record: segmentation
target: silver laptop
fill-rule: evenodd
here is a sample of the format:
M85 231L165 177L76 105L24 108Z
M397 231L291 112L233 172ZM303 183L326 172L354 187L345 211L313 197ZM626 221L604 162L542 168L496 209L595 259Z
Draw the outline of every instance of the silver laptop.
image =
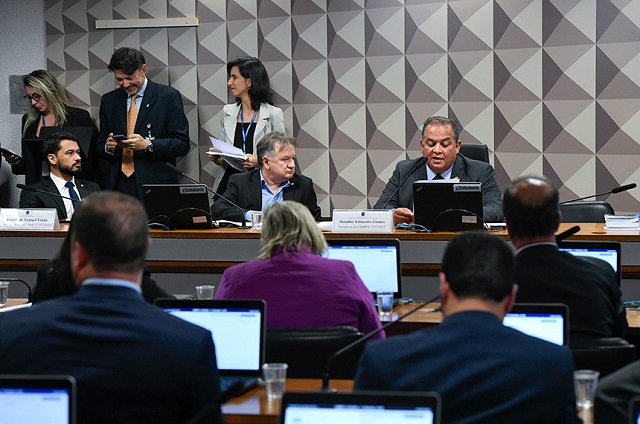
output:
M266 303L262 300L199 300L157 299L154 304L173 315L209 330L212 334L215 346L217 364L221 379L221 390L224 391L234 386L235 395L245 392L256 385L262 373L262 366L264 362L265 352L266 322Z

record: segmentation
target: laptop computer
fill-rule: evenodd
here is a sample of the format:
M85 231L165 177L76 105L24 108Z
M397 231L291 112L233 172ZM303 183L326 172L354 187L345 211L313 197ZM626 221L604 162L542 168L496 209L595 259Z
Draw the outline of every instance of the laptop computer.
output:
M280 412L279 424L301 424L324 423L346 424L359 423L427 424L440 424L441 408L441 400L438 394L431 392L417 392L357 391L353 393L295 392L287 392L283 395Z
M483 229L483 215L482 184L478 182L463 182L448 180L420 180L413 183L414 220L416 225L420 225L431 231L443 230L448 231L462 231Z
M144 184L143 189L143 199L150 226L156 225L170 229L199 229L212 228L208 190L205 184Z
M34 424L46 423L51 424L76 424L76 380L70 376L42 375L0 375L0 421L7 423Z
M539 303L515 303L511 311L507 313L503 321L503 325L513 328L533 337L537 337L558 345L569 345L569 310L567 306L563 304Z
M563 241L558 244L559 250L567 252L577 256L594 257L602 260L610 264L616 273L619 281L620 281L621 264L621 245L619 242L599 241Z
M262 300L190 300L168 299L163 298L155 300L155 305L175 316L200 326L211 331L215 346L217 364L221 379L221 392L234 386L233 391L236 396L256 386L261 376L265 355L266 319L266 303Z
M387 238L383 239L327 239L328 249L324 256L330 258L350 261L355 267L358 274L375 299L376 292L380 289L394 292L394 302L399 301L402 297L401 274L400 244L398 239Z

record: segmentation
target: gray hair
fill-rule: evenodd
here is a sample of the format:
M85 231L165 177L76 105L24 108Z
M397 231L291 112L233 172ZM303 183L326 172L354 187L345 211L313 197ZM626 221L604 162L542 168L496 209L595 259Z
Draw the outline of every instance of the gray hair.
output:
M454 141L458 141L459 139L460 130L459 125L456 119L440 116L433 116L426 119L422 127L421 134L422 139L424 139L426 132L426 128L430 125L450 125L452 128L454 137Z
M271 158L275 155L277 150L289 145L297 148L297 142L295 138L280 132L273 131L266 134L257 142L256 149L259 168L262 167L263 162L262 158L265 157ZM276 144L278 147L276 150Z
M293 201L283 201L274 203L268 206L263 213L263 223L261 235L262 248L259 257L263 259L271 257L276 249L280 248L286 251L299 252L309 249L313 254L322 255L327 248L327 244L324 236L318 227L309 209L303 204Z

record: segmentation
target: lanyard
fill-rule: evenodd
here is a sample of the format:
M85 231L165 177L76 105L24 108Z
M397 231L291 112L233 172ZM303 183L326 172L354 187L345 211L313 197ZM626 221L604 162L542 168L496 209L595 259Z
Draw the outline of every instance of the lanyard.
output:
M257 115L258 110L256 110L253 115L245 132L244 126L242 126L243 146L243 152L246 153L246 139L248 135L250 129ZM242 124L244 124L244 120L243 109L241 105L240 110L241 125Z

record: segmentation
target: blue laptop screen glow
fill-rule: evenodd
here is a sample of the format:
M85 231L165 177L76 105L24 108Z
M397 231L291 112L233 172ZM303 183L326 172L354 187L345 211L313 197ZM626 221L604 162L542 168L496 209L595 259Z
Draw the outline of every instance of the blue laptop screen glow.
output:
M600 259L610 264L614 271L618 272L618 254L617 250L613 248L583 247L564 247L560 244L559 249L577 256L591 257L595 258Z
M70 422L69 411L69 404L70 400L68 391L61 389L55 389L35 388L31 389L11 388L0 388L0 422L7 423L34 424L40 423L61 424L67 424Z

